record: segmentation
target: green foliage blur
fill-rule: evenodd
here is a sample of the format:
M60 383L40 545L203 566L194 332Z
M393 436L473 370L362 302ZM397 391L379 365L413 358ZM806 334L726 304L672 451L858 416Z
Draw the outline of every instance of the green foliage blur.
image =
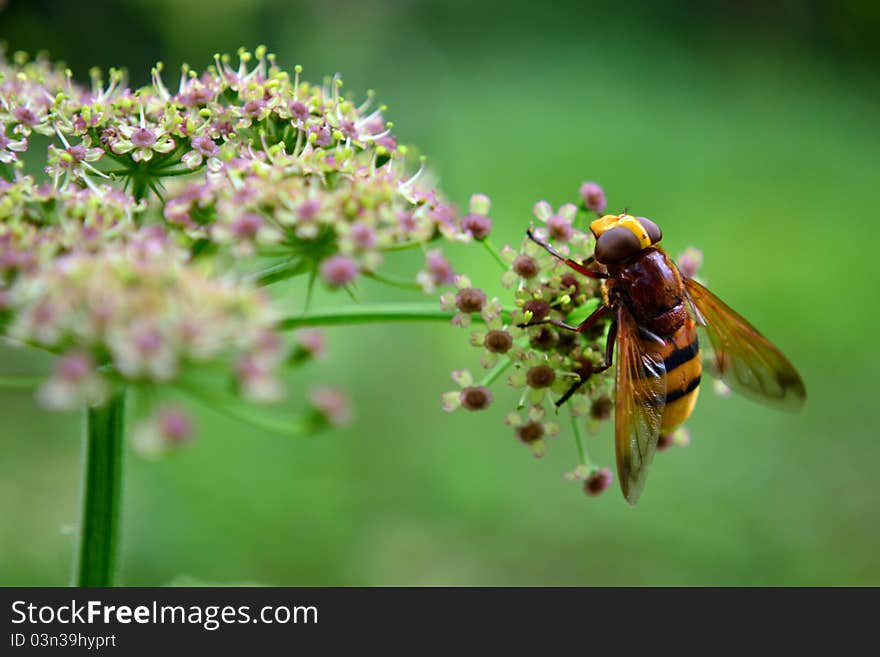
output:
M880 101L877 49L880 13L873 2L664 3L664 9L591 4L329 1L320 2L139 0L107 3L30 1L0 3L0 36L13 49L48 50L85 78L90 65L126 65L135 83L146 83L152 62L164 60L169 82L180 62L208 66L214 52L265 43L285 66L303 63L307 80L342 71L348 91L376 88L402 141L420 146L449 196L462 205L477 190L492 196L497 243L519 243L536 200L573 201L583 179L604 184L613 210L625 207L658 221L671 254L695 244L705 251L703 275L715 291L783 348L804 376L810 396L800 415L779 414L740 398L718 398L706 384L692 421L693 445L658 454L642 501L630 509L615 487L595 500L561 477L577 463L570 433L564 431L541 460L534 459L501 421L516 399L498 386L495 405L488 413L445 415L438 401L454 368L479 366L466 332L443 325L382 325L328 330L331 356L291 382L295 397L312 381L345 385L357 406L355 427L300 442L261 432L199 410L200 437L192 447L154 464L128 453L121 579L127 586L184 583L304 585L880 585L877 395L877 208ZM0 585L63 585L69 582L79 502L80 416L42 412L27 392L0 394ZM498 294L497 265L475 248L454 252L457 267ZM49 371L47 357L0 346L0 373ZM614 463L610 426L588 444L600 462ZM348 300L324 294L317 304L340 305ZM365 300L389 294L365 284Z

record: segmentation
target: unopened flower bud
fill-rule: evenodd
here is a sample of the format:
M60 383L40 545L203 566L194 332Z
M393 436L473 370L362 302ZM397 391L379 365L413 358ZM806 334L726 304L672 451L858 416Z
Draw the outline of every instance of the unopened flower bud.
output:
M501 330L491 330L486 335L483 342L483 346L491 353L504 354L509 351L513 344L513 339L507 331Z
M554 382L556 375L552 367L546 364L542 364L530 368L527 374L527 382L530 387L537 389L550 387Z
M531 299L523 304L523 310L532 314L532 321L539 321L545 319L550 314L551 308L549 303L540 299Z
M435 249L427 252L425 260L426 268L436 284L441 285L449 285L453 283L455 279L455 273L450 263L439 249Z
M570 272L566 272L561 277L560 282L562 287L569 290L569 296L575 297L580 293L580 284L576 275Z
M542 439L545 433L543 425L539 422L534 420L530 420L516 428L516 435L519 440L526 444L532 444Z
M530 345L536 349L543 351L546 351L551 349L559 342L559 334L548 326L541 326L530 338Z
M462 312L467 313L476 313L482 311L487 299L486 295L481 289L469 287L459 290L455 296L456 307Z
M613 476L611 472L608 468L601 468L592 472L584 484L584 492L590 496L598 496L609 487L613 480Z
M607 420L610 416L613 404L610 398L606 397L601 397L593 402L590 409L590 416L596 420Z
M468 410L473 411L483 410L489 407L492 401L493 397L490 391L485 386L472 386L462 389L460 397L462 407Z
M701 251L694 247L688 247L685 251L681 253L677 259L677 265L682 275L688 278L692 278L696 276L703 262L703 255Z
M512 267L515 273L523 278L528 279L532 278L538 274L540 270L535 260L531 257L522 253L514 259Z
M247 213L242 215L234 221L231 226L231 231L234 236L241 239L254 239L264 224L263 218L259 215L255 213Z
M176 445L182 444L192 438L194 431L194 424L189 414L178 408L169 407L161 410L157 415L157 423L160 434L168 443Z
M346 396L341 390L327 386L320 386L312 390L309 395L309 401L312 408L330 424L337 427L342 427L350 425L352 420L352 413L350 405Z
M358 266L353 260L346 256L342 255L334 255L324 261L321 265L320 271L322 277L326 283L332 287L341 287L351 282L357 277L358 271Z
M492 220L487 216L479 214L468 214L461 221L462 230L466 233L471 235L475 240L483 240L490 234L492 227Z
M574 230L571 223L559 214L550 216L547 220L547 227L551 238L557 242L566 242L571 239L574 234Z
M604 191L601 186L594 182L584 182L580 188L580 195L586 208L594 212L599 213L603 212L607 206L607 200Z
M318 329L302 329L295 334L296 345L288 360L291 363L300 363L308 360L319 359L325 355L326 349L324 333Z

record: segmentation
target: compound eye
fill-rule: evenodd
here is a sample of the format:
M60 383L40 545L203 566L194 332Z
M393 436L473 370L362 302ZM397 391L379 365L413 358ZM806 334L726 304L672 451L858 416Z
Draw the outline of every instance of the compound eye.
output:
M651 240L651 244L655 244L662 240L662 231L656 223L644 217L636 217L636 219L643 227Z
M596 242L595 257L598 262L607 264L620 262L636 254L642 249L639 240L633 232L627 228L619 226L610 229L601 234Z

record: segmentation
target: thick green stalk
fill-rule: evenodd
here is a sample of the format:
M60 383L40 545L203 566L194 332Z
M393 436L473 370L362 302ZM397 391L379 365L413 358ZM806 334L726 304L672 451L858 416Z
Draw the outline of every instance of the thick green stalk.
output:
M119 530L123 465L124 437L125 391L120 389L102 406L88 408L86 413L82 515L78 561L75 582L77 586L86 587L112 586L114 582Z
M421 307L411 304L382 304L374 306L363 305L313 312L305 316L285 318L280 324L280 328L287 329L309 326L322 326L403 321L450 321L454 313L438 309L436 305Z

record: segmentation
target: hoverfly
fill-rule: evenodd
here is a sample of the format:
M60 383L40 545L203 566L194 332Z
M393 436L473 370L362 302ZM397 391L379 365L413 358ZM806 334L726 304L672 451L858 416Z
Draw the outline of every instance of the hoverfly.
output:
M578 273L602 281L602 304L576 327L557 319L544 319L524 325L548 324L583 334L601 319L611 315L603 365L593 372L611 368L616 351L615 404L615 438L618 475L624 498L634 505L642 492L659 436L673 430L690 416L696 403L703 368L738 392L780 408L798 409L807 397L802 379L784 355L743 318L697 281L683 276L659 244L662 237L661 229L649 219L623 214L602 216L591 223L590 229L596 239L594 254L582 263L566 257L528 231L528 237ZM556 403L557 407L566 402L584 381L576 382ZM698 327L712 348L701 355Z

